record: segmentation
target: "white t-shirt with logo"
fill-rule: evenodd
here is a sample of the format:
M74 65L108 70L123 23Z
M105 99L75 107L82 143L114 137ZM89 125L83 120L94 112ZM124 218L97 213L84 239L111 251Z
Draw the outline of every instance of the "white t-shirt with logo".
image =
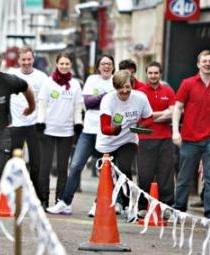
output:
M93 95L97 96L111 91L115 88L113 88L112 77L108 79L102 79L101 75L97 74L93 74L88 77L85 83L83 90L83 95ZM99 113L99 109L88 109L85 114L83 132L85 133L92 134L96 134L98 133L100 128L99 124L100 122Z
M101 130L97 136L96 144L96 148L99 152L104 153L108 153L114 151L124 144L129 143L133 143L138 144L138 138L137 134L131 132L129 127L135 127L140 118L146 118L152 115L152 110L148 100L146 96L143 92L132 90L130 95L127 101L121 101L118 97L116 91L111 92L104 96L101 102L100 111L100 115L105 114L112 116L112 124L116 125L117 122L121 123L121 127L122 129L119 135L115 136L103 135Z
M70 79L70 89L66 91L66 87L58 85L51 77L49 77L48 85L41 88L38 98L46 101L47 103L46 117L45 121L46 127L44 133L48 135L61 137L74 136L74 115L75 107L83 102L82 91L80 86L79 81L74 78Z
M17 127L33 125L36 123L37 119L37 108L29 115L27 116L23 115L23 112L28 105L28 103L23 93L18 93L20 94L12 94L11 97L10 104L10 108L12 119L12 126ZM26 74L22 73L20 68L12 68L7 72L13 74L21 78L26 81L31 88L33 92L35 100L37 106L38 94L42 86L46 86L48 80L48 76L43 72L37 69L33 68L33 69L32 73L28 74Z

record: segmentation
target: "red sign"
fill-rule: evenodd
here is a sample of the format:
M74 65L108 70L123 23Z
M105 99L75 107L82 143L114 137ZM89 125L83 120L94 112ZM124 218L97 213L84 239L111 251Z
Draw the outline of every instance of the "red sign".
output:
M103 7L98 9L98 40L99 48L101 49L105 49L107 45L107 31L108 33L107 28L107 11L106 7Z
M67 10L69 5L69 1L67 0L44 0L43 2L44 8L49 9L47 8L52 9L58 9L65 10L65 9Z
M198 20L200 15L200 8L199 6L200 0L166 0L166 13L165 15L167 20Z

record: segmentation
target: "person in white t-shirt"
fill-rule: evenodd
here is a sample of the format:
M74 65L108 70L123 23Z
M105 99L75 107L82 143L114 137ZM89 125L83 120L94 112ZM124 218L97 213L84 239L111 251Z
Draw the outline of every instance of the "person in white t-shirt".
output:
M152 118L152 110L148 100L144 93L132 89L132 85L134 80L131 73L127 70L119 70L113 77L113 84L115 91L109 93L102 98L100 109L100 125L101 129L97 137L96 144L96 148L101 154L107 153L111 155L121 171L123 173L130 179L132 179L132 163L137 152L138 146L138 136L130 131L130 127L135 127L139 121L143 119L146 120ZM121 200L122 208L124 211L129 201L121 192Z
M18 94L13 94L11 97L10 105L12 121L11 126L12 150L19 148L23 149L24 145L26 141L29 155L29 161L30 177L36 191L38 193L38 181L40 166L40 158L39 141L39 137L35 125L37 121L37 106L34 112L27 116L23 115L23 111L28 104L25 98L23 92ZM8 71L11 74L13 74L26 81L30 86L35 98L35 102L37 105L38 95L41 87L46 85L48 81L48 76L43 72L33 67L34 61L34 53L33 49L29 46L25 46L20 48L18 52L18 58L19 68L13 68Z
M83 93L84 101L86 108L84 123L84 127L82 132L77 142L75 150L71 162L68 179L66 185L61 201L60 201L54 206L47 208L47 212L54 214L71 214L72 210L71 204L75 193L79 184L80 179L80 175L82 171L90 156L95 152L95 148L96 136L100 129L100 125L99 108L101 100L105 94L113 90L114 90L112 82L112 75L114 72L114 66L115 66L113 57L109 55L102 55L98 60L96 64L96 69L99 73L90 75L87 79L84 86Z
M62 52L57 55L56 62L56 69L49 78L48 85L42 87L39 94L37 126L44 134L42 137L40 145L41 156L39 180L39 191L38 195L44 209L45 209L49 206L50 180L50 173L52 166L54 148L56 147L57 157L57 173L58 173L56 190L55 195L55 201L57 202L62 198L67 178L68 164L73 144L74 134L82 130L83 126L82 117L82 113L83 101L82 92L79 81L72 77L71 71L72 65L71 55L67 52Z

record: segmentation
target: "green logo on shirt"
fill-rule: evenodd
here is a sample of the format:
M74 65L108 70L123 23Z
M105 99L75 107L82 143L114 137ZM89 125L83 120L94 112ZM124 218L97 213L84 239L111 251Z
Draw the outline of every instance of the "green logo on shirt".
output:
M122 115L118 113L117 112L114 116L113 121L114 123L119 125L120 124L121 124L123 119L123 115Z
M93 94L94 96L98 96L99 94L99 90L97 88L93 88Z
M59 96L59 92L55 90L52 90L51 94L50 95L53 99L57 99Z

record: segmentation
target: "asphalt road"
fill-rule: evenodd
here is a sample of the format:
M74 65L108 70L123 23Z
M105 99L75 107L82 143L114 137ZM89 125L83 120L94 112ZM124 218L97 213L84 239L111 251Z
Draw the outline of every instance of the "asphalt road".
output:
M82 176L81 193L76 193L75 198L73 201L73 215L69 216L55 215L47 215L53 228L66 251L70 255L76 255L95 254L95 252L78 250L81 244L89 241L93 227L93 219L88 217L87 214L95 198L97 188L98 178L96 177L91 177L91 173L89 170L85 170ZM186 225L184 233L185 233L184 248L174 247L173 249L172 228L172 223L169 223L164 229L164 233L162 239L159 238L160 232L160 227L149 227L148 231L144 234L140 234L144 227L136 223L126 223L122 216L117 216L118 228L120 240L123 245L127 245L131 250L130 254L135 255L149 255L153 254L160 255L181 255L188 254L188 239L190 232L190 223ZM23 222L22 227L22 255L36 255L37 244L36 231L30 229L29 217L26 217ZM201 254L202 244L206 234L205 228L201 226L196 226L193 239L193 251L192 255L197 254L195 255ZM5 237L1 231L0 234L0 255L10 255L14 254L14 244ZM1 220L9 231L11 233L13 233L14 227L14 220L13 216L8 218L1 218ZM56 178L52 176L51 181L51 206L54 201L54 194ZM202 215L202 209L198 209L189 211L196 215ZM108 254L122 254L122 252L109 252ZM101 250L98 254L106 254L108 253ZM177 233L179 233L181 226L178 224ZM191 197L191 201L199 198L197 197Z

